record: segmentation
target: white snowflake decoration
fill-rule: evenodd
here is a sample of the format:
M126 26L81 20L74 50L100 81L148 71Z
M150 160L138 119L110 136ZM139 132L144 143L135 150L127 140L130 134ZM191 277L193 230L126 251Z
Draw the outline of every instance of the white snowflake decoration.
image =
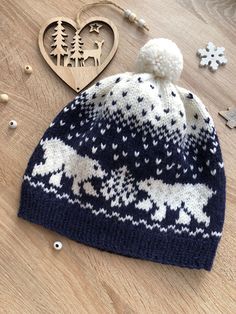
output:
M224 55L225 48L223 47L217 47L211 42L210 41L207 45L207 47L202 49L198 49L197 53L200 58L201 58L200 65L201 66L207 66L211 69L209 70L215 71L218 69L219 65L223 65L227 63L227 60L225 56Z

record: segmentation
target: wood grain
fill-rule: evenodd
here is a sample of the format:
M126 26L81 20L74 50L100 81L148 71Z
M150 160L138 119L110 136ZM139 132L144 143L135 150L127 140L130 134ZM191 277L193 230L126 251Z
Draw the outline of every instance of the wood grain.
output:
M66 16L74 19L82 1L74 0L20 0L0 0L0 91L8 94L10 98L8 104L0 104L0 292L0 313L158 313L236 313L236 252L235 248L236 228L236 168L235 164L236 146L236 129L231 130L225 126L225 120L218 115L218 111L236 106L236 56L235 52L236 4L235 0L210 0L206 1L174 0L151 0L143 1L119 0L120 6L128 7L139 16L143 16L150 28L150 33L144 33L128 23L115 9L102 7L90 10L83 15L85 19L96 15L105 16L113 21L118 27L121 37L117 54L107 69L102 73L101 78L115 73L134 70L134 58L140 47L151 37L166 37L174 40L184 53L185 66L179 85L191 89L203 100L214 119L223 152L227 177L227 203L225 228L212 272L190 270L133 259L107 253L71 241L45 229L17 218L21 179L30 155L49 123L62 107L76 94L52 72L40 54L37 43L38 33L41 25L47 20L55 16ZM198 67L197 49L206 45L208 41L225 47L228 64L214 73ZM64 246L62 251L56 253L52 248L54 240L61 240ZM8 122L14 118L18 123L18 129L8 130ZM29 76L24 73L25 64L31 65L34 72Z

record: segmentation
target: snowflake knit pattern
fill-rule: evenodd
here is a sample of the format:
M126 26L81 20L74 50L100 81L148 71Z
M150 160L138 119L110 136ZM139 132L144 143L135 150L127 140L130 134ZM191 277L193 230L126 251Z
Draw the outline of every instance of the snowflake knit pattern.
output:
M136 73L122 73L102 80L80 94L59 113L45 133L30 159L23 180L19 216L34 223L37 223L79 242L107 251L133 257L185 267L210 270L222 232L225 206L225 175L220 147L212 119L200 99L190 91L179 87L173 83L180 76L183 65L182 53L172 41L165 39L152 39L141 49L138 57Z

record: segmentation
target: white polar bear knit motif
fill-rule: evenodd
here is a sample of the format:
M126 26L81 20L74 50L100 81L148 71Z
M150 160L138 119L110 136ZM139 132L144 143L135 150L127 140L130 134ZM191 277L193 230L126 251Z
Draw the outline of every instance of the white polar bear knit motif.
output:
M92 196L97 197L103 196L108 201L109 199L111 207L121 207L134 203L136 208L148 212L155 206L157 209L151 217L152 220L161 222L166 217L167 207L174 211L179 211L179 216L175 223L180 224L189 225L191 221L192 217L199 223L204 223L206 227L209 226L210 218L202 209L206 206L209 200L216 192L209 188L204 184L185 184L177 183L173 185L165 183L163 181L152 178L138 182L135 179L129 171L126 166L111 171L109 175L103 170L98 162L86 156L81 156L71 147L59 139L56 138L48 140L40 141L45 154L43 157L45 161L35 165L32 172L32 176L38 175L43 176L50 175L49 184L61 188L61 180L63 175L68 178L72 178L73 181L71 189L75 195L81 195L81 188L83 187L85 193ZM102 183L100 191L96 191L91 182L92 177L104 178L105 176L109 176ZM138 202L138 195L139 191L144 191L148 194L147 198L143 199Z
M116 207L126 206L130 203L135 202L138 191L134 184L135 179L128 171L126 166L123 166L123 167L112 171L109 179L102 183L101 193L106 200L111 200L111 207L118 206Z
M173 185L164 183L163 181L150 178L150 179L142 181L138 183L139 189L146 191L150 199L149 206L150 204L149 211L152 207L153 202L158 208L155 212L151 217L154 220L158 221L162 221L166 216L167 207L170 207L170 209L175 211L179 210L179 217L176 221L177 224L182 224L189 225L191 221L191 215L196 219L198 223L203 223L208 227L210 222L210 217L203 212L203 208L207 205L208 201L215 193L212 189L208 188L205 184L183 184L177 183ZM136 206L137 208L142 209L147 211L147 202L141 201Z
M63 173L67 178L73 178L72 190L75 195L79 195L82 184L86 182L93 177L103 178L106 173L102 170L100 165L97 161L92 159L87 156L81 156L71 147L59 139L53 139L41 141L41 144L44 151L44 156L45 162L35 165L32 172L32 176L40 175L43 176L51 174L49 181L49 183L57 187L61 187L61 181ZM87 185L86 190L87 194L96 195L96 191L94 191L92 185Z

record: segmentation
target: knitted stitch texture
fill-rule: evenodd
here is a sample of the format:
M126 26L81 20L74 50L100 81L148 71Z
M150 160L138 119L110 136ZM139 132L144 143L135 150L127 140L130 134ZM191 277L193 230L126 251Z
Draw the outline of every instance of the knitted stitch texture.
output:
M221 234L224 220L225 196L225 176L220 147L212 119L200 99L190 91L175 85L168 80L155 78L151 73L122 73L102 80L80 94L62 110L50 125L30 159L23 180L19 216L50 229L75 240L107 251L167 264L210 270Z

